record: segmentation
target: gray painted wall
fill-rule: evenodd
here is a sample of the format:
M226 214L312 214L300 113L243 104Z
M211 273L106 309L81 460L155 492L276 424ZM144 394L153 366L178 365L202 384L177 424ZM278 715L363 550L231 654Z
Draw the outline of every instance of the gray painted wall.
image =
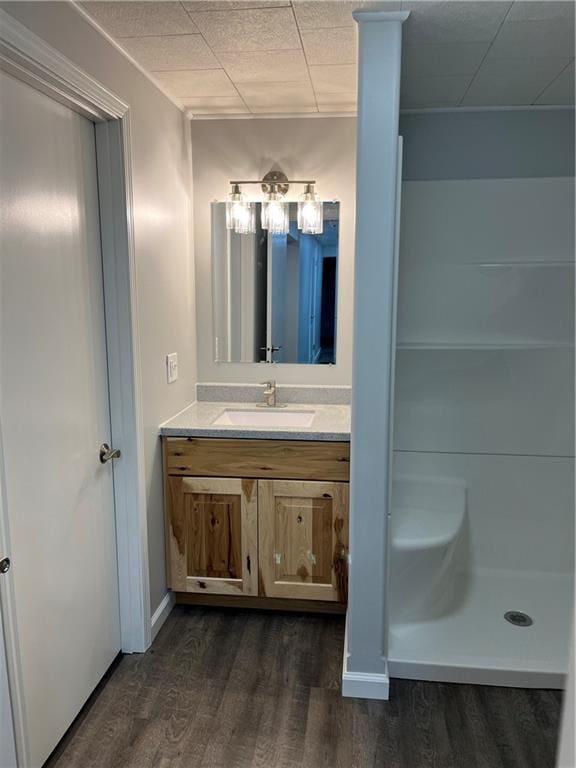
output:
M433 180L495 178L574 176L574 110L525 110L453 113L401 114L400 132L404 139L403 180Z

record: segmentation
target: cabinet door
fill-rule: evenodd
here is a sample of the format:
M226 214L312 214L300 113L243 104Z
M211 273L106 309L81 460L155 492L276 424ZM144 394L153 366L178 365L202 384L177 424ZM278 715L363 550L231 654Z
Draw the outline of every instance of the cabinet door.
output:
M258 595L257 531L257 484L255 480L180 477L172 477L168 477L168 531L169 585L173 590L208 594L243 595Z
M259 563L261 574L261 588L267 597L307 599L345 602L347 597L348 509L348 483L262 480L258 482L259 508Z

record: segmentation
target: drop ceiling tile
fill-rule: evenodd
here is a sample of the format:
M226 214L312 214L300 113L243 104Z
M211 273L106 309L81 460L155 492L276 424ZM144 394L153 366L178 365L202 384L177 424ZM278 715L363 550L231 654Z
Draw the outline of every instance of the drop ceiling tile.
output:
M146 69L150 71L209 69L219 68L219 63L201 35L195 33L194 35L160 36L125 38L120 42L123 48Z
M173 97L230 97L239 95L222 68L213 70L205 70L153 72L151 74L163 90Z
M559 2L555 0L517 0L513 5L507 18L507 21L536 21L561 18L567 20L574 20L574 2Z
M238 84L238 91L251 110L255 107L274 107L274 111L278 108L284 107L309 106L316 107L316 102L312 88L310 84L301 82L295 83L277 82L279 83L246 83Z
M401 91L402 97L406 102L422 104L454 102L458 102L465 93L473 76L465 75L459 76L435 77L423 77L404 80L401 84Z
M302 31L301 34L308 65L339 64L354 64L357 60L357 31L355 27L347 27L345 28L322 29Z
M210 113L223 109L228 115L248 110L235 88L234 83L257 87L246 94L251 100L249 111L280 112L351 111L355 110L357 29L351 15L353 8L377 6L398 10L399 2L378 3L374 0L293 0L293 10L288 0L189 0L184 3L150 0L117 1L83 2L83 7L147 70L173 99L194 100L193 108ZM486 3L475 0L403 0L400 6L413 12L404 27L402 86L402 107L407 108L464 104L468 105L573 104L574 68L561 69L574 55L574 3L551 0L492 0Z
M349 2L345 0L294 0L293 6L299 28L303 30L337 27L355 26L355 22L352 16L354 9L376 7L381 10L400 10L401 2Z
M190 110L193 114L243 114L249 112L241 97L224 97L182 98L176 99L182 109Z
M463 42L490 42L493 38L512 4L508 1L494 0L490 2L477 2L473 0L452 0L441 2L430 0L413 2L406 0L402 1L402 10L410 10L410 16L403 26L403 39L405 44L417 44Z
M344 65L331 65L311 66L309 69L313 87L316 93L331 94L347 92L351 92L356 93L357 85L357 67L353 64L346 64Z
M287 49L296 49L300 47L300 38L291 8L280 7L276 8L226 11L192 12L193 19L214 52L227 51L259 51Z
M351 92L333 93L334 92L322 93L316 93L316 98L319 112L355 112L357 109L357 103L356 90Z
M189 0L181 4L190 12L238 10L271 7L290 6L290 0Z
M491 56L503 58L558 57L574 57L574 29L573 25L557 19L553 20L506 22L502 27L495 40L490 51Z
M264 82L309 81L309 74L302 48L296 50L262 51L249 51L219 53L218 58L231 79L235 82Z
M488 57L473 81L462 103L466 106L498 106L531 105L543 90L569 63L569 59L555 58L500 59Z
M408 78L432 76L445 76L473 74L477 71L489 47L489 42L471 42L469 43L456 43L404 46L402 52L402 76Z
M575 103L575 69L573 61L546 89L538 98L535 103L545 105L570 105Z
M120 0L115 2L105 1L83 2L83 7L98 23L114 37L132 37L148 35L165 35L194 33L199 31L179 2L125 1Z

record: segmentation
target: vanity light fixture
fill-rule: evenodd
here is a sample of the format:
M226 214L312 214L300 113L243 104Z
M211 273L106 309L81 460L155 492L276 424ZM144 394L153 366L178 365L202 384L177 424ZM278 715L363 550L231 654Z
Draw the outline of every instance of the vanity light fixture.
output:
M304 234L322 234L323 230L323 204L314 190L314 185L307 182L304 193L300 195L298 203L297 226Z
M298 227L304 234L319 234L323 232L323 204L314 190L315 180L289 180L283 172L277 170L268 172L260 181L246 180L230 181L232 189L227 199L226 214L226 227L240 234L255 232L255 221L254 206L241 191L241 185L260 184L265 196L261 206L261 227L272 234L287 234L289 230L289 202L285 200L290 184L305 185L305 191L298 199Z
M255 233L255 208L254 203L248 201L247 196L241 192L240 184L232 183L232 190L228 195L226 205L226 228L240 234Z

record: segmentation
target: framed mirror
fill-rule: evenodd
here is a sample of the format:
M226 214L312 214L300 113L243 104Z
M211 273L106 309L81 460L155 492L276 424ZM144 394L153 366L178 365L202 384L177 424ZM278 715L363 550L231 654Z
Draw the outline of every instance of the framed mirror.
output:
M297 202L289 204L289 232L284 235L271 234L261 227L260 203L256 203L256 232L249 234L238 234L226 228L226 203L212 202L212 279L214 334L214 358L216 362L336 364L337 293L339 229L339 202L331 201L323 204L324 224L322 234L304 234L297 226Z

